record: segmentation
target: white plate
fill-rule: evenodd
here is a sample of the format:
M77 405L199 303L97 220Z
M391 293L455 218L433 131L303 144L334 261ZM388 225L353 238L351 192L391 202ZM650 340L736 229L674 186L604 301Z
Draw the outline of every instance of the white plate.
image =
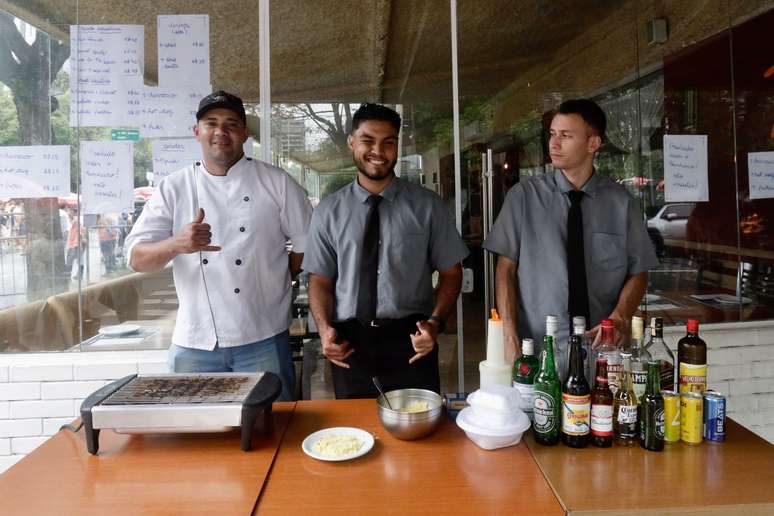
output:
M124 324L120 325L116 325L103 327L98 330L99 334L107 336L118 336L130 334L136 332L140 329L140 326L132 324Z
M740 299L736 296L728 294L721 294L714 297L714 299L720 303L727 304L738 304ZM744 295L741 299L741 304L748 304L752 302L752 298L744 297Z
M334 427L317 431L306 437L302 443L302 450L309 456L318 460L327 461L344 461L354 459L368 453L374 445L374 439L371 434L361 429L349 427ZM348 455L340 457L333 457L317 453L312 447L319 439L328 434L355 436L363 442L362 446L358 451Z

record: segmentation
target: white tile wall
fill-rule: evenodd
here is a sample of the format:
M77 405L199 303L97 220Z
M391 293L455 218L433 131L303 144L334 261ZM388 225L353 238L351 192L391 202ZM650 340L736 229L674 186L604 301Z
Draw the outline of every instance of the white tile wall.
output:
M10 415L11 419L31 418L56 417L62 417L72 415L72 400L35 400L33 401L12 401L10 407Z
M41 382L8 382L6 383L0 383L0 401L19 400L39 400L41 397Z
M6 456L11 454L11 439L9 438L0 438L0 456Z
M10 402L6 401L0 401L0 420L8 419L9 418L10 410Z
M37 437L19 437L11 439L11 450L14 455L21 454L28 454L48 439L47 435Z
M7 382L9 379L9 371L7 366L0 366L0 382Z
M132 374L137 374L138 369L136 361L133 363L99 363L75 365L74 370L74 380L108 380L120 378Z
M39 436L42 432L42 419L8 419L0 421L0 438L10 437Z
M60 380L64 381L73 379L73 368L72 364L62 363L64 364L46 365L34 365L30 366L20 365L13 365L9 367L9 381L14 382L41 381L56 381ZM29 361L34 363L34 360Z
M106 381L99 380L95 381L52 382L45 382L40 384L41 390L39 398L46 400L56 400L80 398L84 398L105 385Z
M74 421L74 417L65 417L63 418L51 418L43 419L43 435L50 436L56 434L60 429L62 425L69 424Z

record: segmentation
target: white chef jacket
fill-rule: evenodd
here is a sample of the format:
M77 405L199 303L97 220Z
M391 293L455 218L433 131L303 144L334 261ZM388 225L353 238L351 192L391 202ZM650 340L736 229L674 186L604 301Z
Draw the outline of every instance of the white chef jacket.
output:
M208 350L243 345L267 338L286 330L290 325L291 281L285 244L290 239L294 253L304 253L312 208L305 192L284 170L244 156L223 176L210 175L200 161L170 175L161 181L148 201L126 240L128 261L137 243L160 241L180 232L185 225L193 221L200 206L205 212L204 222L211 225L212 245L221 246L221 251L180 254L172 260L174 280L180 302L172 342L178 346Z

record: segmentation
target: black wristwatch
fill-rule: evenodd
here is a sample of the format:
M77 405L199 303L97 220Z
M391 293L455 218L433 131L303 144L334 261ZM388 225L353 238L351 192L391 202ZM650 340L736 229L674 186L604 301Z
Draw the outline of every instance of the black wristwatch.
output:
M426 320L431 321L437 323L439 331L439 334L444 332L445 330L446 324L444 320L440 317L435 315L432 315Z

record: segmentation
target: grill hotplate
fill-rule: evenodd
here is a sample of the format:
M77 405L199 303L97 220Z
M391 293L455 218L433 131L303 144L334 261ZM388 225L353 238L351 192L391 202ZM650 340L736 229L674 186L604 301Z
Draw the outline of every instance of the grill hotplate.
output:
M81 405L81 416L86 430L87 446L90 453L96 454L99 447L98 440L100 429L112 429L118 432L137 433L166 432L202 432L225 431L240 427L242 435L242 450L251 450L251 436L259 414L269 415L272 403L281 393L281 381L271 372L256 373L176 373L160 375L131 375L111 383L93 393Z

